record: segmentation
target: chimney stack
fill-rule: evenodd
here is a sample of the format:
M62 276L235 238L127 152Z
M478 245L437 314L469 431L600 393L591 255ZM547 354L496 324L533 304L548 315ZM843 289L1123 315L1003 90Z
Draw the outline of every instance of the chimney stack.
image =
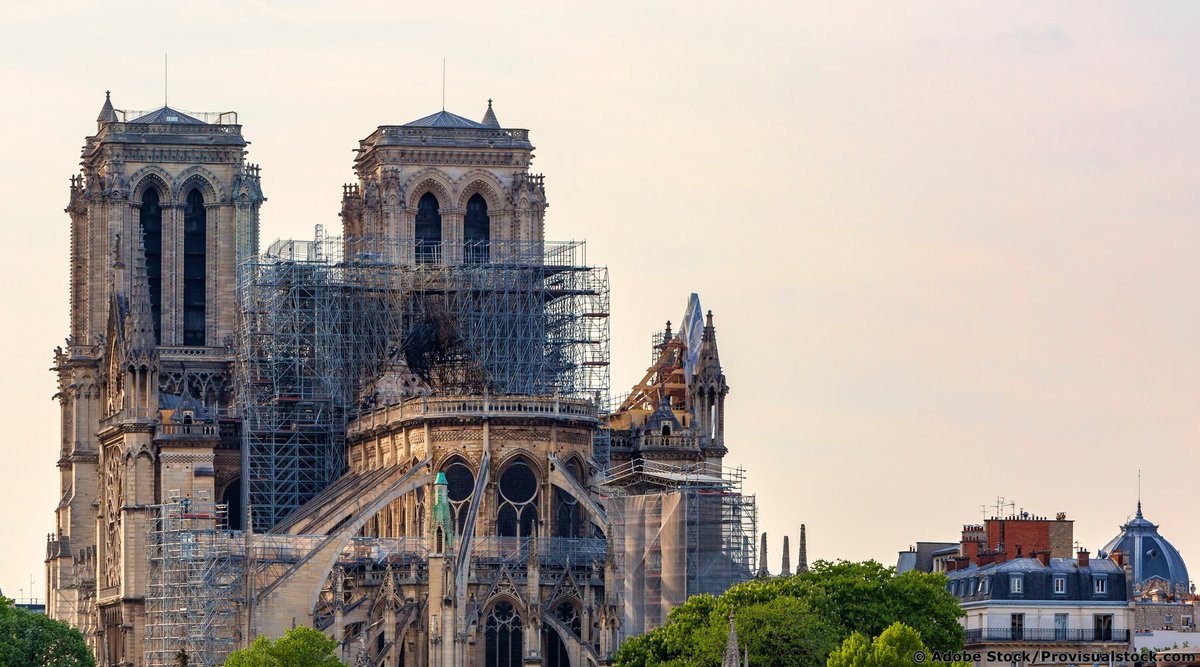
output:
M1090 555L1088 550L1082 549L1077 552L1077 562L1079 567L1088 567L1089 563L1089 557Z
M1034 555L1041 564L1048 567L1050 564L1050 557L1051 553L1047 550L1042 550L1034 553Z

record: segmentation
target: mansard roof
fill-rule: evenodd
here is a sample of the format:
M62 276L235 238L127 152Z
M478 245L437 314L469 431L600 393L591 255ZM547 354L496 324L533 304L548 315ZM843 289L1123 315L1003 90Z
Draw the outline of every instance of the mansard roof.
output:
M129 122L133 123L156 124L191 124L206 125L204 121L166 106L164 106L156 110L147 113Z
M486 125L452 113L443 110L438 112L404 124L404 127L428 127L451 128L464 128L487 129Z

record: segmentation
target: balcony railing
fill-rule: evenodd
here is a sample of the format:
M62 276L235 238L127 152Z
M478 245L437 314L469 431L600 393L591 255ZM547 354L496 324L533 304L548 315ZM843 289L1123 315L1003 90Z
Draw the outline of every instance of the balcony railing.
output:
M485 398L467 397L412 398L401 404L379 408L363 415L347 425L347 435L354 436L372 429L399 423L410 419L440 417L548 417L558 419L581 419L585 421L597 421L598 415L595 407L591 402L557 397L528 397Z
M218 437L220 426L214 423L168 423L158 425L158 435L161 437L178 437L189 436Z
M966 629L966 644L989 642L1059 642L1070 643L1105 642L1128 643L1131 631L1123 629L1098 630L1094 629L1041 629L988 628L984 629Z
M673 449L694 449L698 447L696 437L691 435L644 435L640 437L642 449L658 448Z

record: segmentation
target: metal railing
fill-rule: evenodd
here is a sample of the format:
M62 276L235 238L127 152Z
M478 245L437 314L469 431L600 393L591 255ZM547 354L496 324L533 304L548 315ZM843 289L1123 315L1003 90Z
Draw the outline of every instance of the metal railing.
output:
M172 109L210 125L238 125L237 113L233 111L217 112L200 112L183 110L172 107ZM113 109L120 123L132 124L138 119L155 112L159 109L137 110Z
M1009 628L987 628L985 629L969 629L965 631L967 644L986 642L1059 642L1072 643L1095 642L1108 642L1127 643L1130 638L1130 631L1126 629L1111 629Z

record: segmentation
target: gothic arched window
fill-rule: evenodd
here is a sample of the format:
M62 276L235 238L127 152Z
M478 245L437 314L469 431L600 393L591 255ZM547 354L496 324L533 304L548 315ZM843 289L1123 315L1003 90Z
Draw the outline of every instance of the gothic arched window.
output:
M470 467L460 459L456 459L442 469L447 479L447 495L453 520L459 535L464 534L466 523L470 508L470 501L475 485L475 477Z
M426 192L419 200L415 221L416 251L416 258L418 263L439 263L441 254L442 224L439 201L432 192Z
M494 605L486 620L485 631L485 667L520 667L523 663L523 623L512 604L506 601L500 601Z
M575 538L586 536L584 532L586 517L582 507L574 496L560 488L554 488L554 495L555 500L554 508L556 527L556 537ZM567 473L582 484L583 480L579 465L575 458L567 461L565 468Z
M184 210L184 255L183 344L201 346L206 345L206 260L207 224L204 197L198 188L193 188L187 195Z
M534 472L525 460L517 459L508 465L501 474L499 480L499 509L497 519L497 535L503 537L530 537L537 520L536 498L538 489L538 481Z
M571 667L570 658L564 640L555 627L545 623L543 627L544 638L543 647L544 663L546 667ZM576 640L582 641L582 625L579 611L575 604L568 600L563 600L553 607L554 618L573 633Z
M162 234L162 213L159 194L154 188L148 188L143 192L140 210L140 220L146 272L149 285L149 296L156 342L161 340L161 334Z
M464 223L464 258L467 263L486 263L489 258L490 228L490 220L486 201L481 194L476 193L468 200Z

